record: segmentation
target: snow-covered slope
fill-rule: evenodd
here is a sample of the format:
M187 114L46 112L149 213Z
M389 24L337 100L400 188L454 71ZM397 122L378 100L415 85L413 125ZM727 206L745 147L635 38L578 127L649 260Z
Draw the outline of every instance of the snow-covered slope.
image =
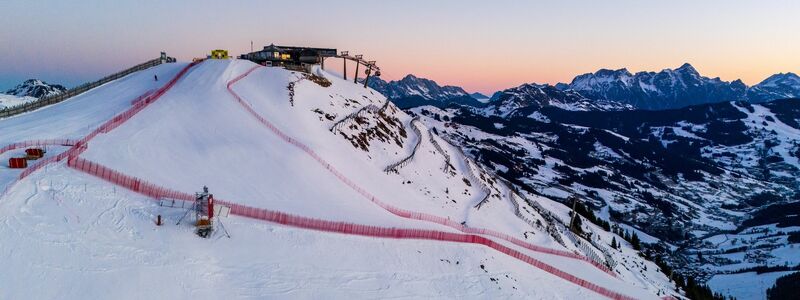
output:
M0 110L7 107L12 107L20 105L37 100L37 98L26 96L21 97L13 95L4 94L0 94Z
M489 169L532 193L570 203L567 197L577 197L601 219L635 233L648 245L644 252L663 259L679 273L691 275L697 282L755 270L773 272L798 267L800 254L797 250L798 221L800 189L800 103L795 98L764 103L732 102L701 105L673 110L649 111L577 111L548 106L532 105L511 110L502 117L469 108L418 107L411 110L421 116L422 122L465 147L470 155ZM764 273L751 276L758 280L774 279L773 274ZM793 201L795 210L780 206Z
M64 162L51 164L12 185L20 171L0 168L0 191L9 188L0 201L0 256L9 272L0 272L0 298L279 298L292 297L355 298L398 297L425 298L601 298L600 289L643 300L671 293L674 288L651 262L648 267L634 269L624 264L614 265L613 276L573 252L600 251L590 246L582 250L574 243L564 242L566 232L550 223L567 217L564 210L547 199L524 194L518 201L511 187L465 157L459 150L391 104L380 94L316 69L314 75L262 67L241 60L210 60L193 67L169 90L125 122L88 140L81 157L162 186L189 193L207 185L219 199L311 218L395 228L423 229L451 233L484 229L503 234L481 234L497 245L494 249L480 245L413 239L383 239L306 230L235 216L223 219L232 239L219 233L206 241L195 236L190 225L174 225L184 211L160 206L143 196L67 167ZM117 114L128 109L139 96L158 89L164 83L151 81L153 74L170 79L187 65L165 64L126 77L53 106L0 121L0 143L49 138L80 139ZM533 265L495 250L503 248L518 252L550 266ZM448 226L419 219L420 213L448 218ZM380 203L412 211L411 217L400 217ZM385 167L415 154L394 172L384 172ZM555 275L564 273L594 285L589 289L577 285L575 278ZM165 216L165 226L154 226L155 215ZM51 157L67 147L50 147L47 157ZM22 150L15 150L0 154L3 161ZM326 80L333 84L327 87L317 84Z
M785 98L800 98L800 76L791 72L774 74L758 84L752 87L748 91L748 96L752 102L760 102Z

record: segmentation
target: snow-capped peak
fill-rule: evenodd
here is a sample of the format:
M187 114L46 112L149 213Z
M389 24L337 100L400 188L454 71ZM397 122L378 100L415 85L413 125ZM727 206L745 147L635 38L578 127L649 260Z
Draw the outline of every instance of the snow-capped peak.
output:
M443 101L458 97L469 97L469 94L463 88L455 86L441 86L436 82L432 80L409 74L399 80L387 82L379 78L371 79L369 84L372 88L391 99L400 99L410 97L420 97L426 100Z
M676 69L665 69L659 72L639 72L633 75L626 69L611 70L607 69L602 69L594 73L589 73L578 76L567 86L560 86L561 90L571 89L590 99L596 100L615 101L632 105L637 108L646 109L662 109L677 108L696 104L745 99L746 87L740 80L729 83L716 78L703 77L690 63L685 63Z
M679 67L680 68L675 69L675 71L683 73L695 74L699 76L699 72L689 63L684 63L684 64Z
M784 98L795 98L800 97L800 76L791 72L786 73L779 73L771 76L749 89L748 94L751 101L756 102L768 101L770 100Z
M412 74L407 74L406 76L401 79L401 81L411 81L416 80L419 78Z
M527 83L520 86L502 91L498 98L490 102L490 106L484 109L484 113L488 115L495 115L506 117L518 110L529 107L533 109L550 106L554 106L567 110L577 111L596 110L621 110L632 109L632 107L611 101L597 101L589 99L583 96L575 90L562 90L554 86L547 84Z
M50 84L38 79L29 79L4 93L7 94L19 97L31 97L38 98L57 95L67 90L64 86L56 84Z
M786 73L782 73L774 74L761 82L756 86L766 87L789 86L800 87L800 76L791 72Z

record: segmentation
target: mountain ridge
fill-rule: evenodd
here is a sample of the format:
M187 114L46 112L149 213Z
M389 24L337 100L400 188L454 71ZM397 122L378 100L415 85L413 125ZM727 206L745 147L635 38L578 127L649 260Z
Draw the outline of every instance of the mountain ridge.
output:
M569 83L546 84L528 83L500 91L489 97L479 93L468 94L463 88L456 86L440 86L434 81L409 74L400 80L386 82L378 78L370 81L370 86L405 108L429 104L444 107L452 103L476 107L486 106L472 101L467 98L479 100L478 102L487 102L489 106L513 106L519 108L532 104L545 105L549 102L566 107L571 103L574 110L616 110L637 109L654 110L675 109L693 105L731 101L745 101L757 103L778 99L800 97L800 76L791 72L775 74L752 86L748 86L739 79L728 82L716 77L704 77L691 63L685 63L674 69L663 69L657 72L651 71L630 72L627 68L611 69L602 68L595 72L578 75ZM531 87L544 89L538 93L530 93ZM569 98L556 90L572 94ZM511 98L516 99L520 103L508 103ZM520 95L527 94L532 98L526 99ZM510 108L506 107L495 110L506 110ZM501 99L502 94L508 94Z

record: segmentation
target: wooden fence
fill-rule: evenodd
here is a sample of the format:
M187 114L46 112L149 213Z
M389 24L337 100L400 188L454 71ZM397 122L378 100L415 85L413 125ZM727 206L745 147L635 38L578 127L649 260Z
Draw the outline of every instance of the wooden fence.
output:
M160 58L158 59L153 59L122 71L113 74L96 81L83 84L79 86L66 91L57 95L50 96L41 98L37 100L12 107L8 107L0 110L0 119L35 110L47 106L61 102L104 84L123 77L135 72L150 68L159 65L163 62Z

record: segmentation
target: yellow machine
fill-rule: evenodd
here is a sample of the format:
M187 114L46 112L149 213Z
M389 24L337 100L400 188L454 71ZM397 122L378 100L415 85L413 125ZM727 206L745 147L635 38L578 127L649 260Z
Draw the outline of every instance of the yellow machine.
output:
M227 50L217 49L216 50L212 50L211 53L210 58L213 59L229 59L228 51Z

